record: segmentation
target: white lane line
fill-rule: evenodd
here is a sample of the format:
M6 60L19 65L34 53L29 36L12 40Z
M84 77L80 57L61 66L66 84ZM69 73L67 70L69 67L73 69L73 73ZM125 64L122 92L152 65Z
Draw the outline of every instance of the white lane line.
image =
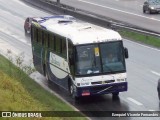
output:
M160 20L158 19L153 19L149 17L144 16L133 13L121 10L114 8L113 8L106 6L101 5L94 3L83 0L77 0L81 2L82 2L93 5L104 8L116 11L128 14L140 17L152 20L160 22Z
M154 74L156 74L154 75L160 76L160 73L153 71L150 72Z
M132 102L140 106L143 105L143 104L132 98L128 97L127 99Z
M148 111L152 111L150 112L154 111L153 112L157 110L150 110L152 109L148 110Z

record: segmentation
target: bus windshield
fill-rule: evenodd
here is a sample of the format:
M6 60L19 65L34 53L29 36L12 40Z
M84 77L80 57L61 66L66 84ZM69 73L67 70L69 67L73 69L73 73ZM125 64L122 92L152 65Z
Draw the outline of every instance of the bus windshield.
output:
M121 41L115 42L99 43L99 44L97 43L93 45L92 43L92 45L76 46L76 66L76 75L80 75L93 74L102 73L100 74L109 73L120 72L125 70L125 63L124 59L123 46Z

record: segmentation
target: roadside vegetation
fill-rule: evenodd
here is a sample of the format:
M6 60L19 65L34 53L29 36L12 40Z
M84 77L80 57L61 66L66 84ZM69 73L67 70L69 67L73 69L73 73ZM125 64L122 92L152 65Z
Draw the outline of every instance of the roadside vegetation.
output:
M160 48L160 38L159 37L155 37L148 35L141 34L137 32L128 31L126 30L122 30L124 31L119 31L119 32L122 36L123 37L131 40L145 44L151 46L158 48Z
M0 56L0 110L3 111L74 111L73 109L58 98L52 94L45 90L38 84L27 75L31 73L35 71L27 66L27 70L30 69L28 73L27 73L23 71L18 67L16 65L12 64L12 62L1 55ZM60 117L53 117L55 118L47 117L45 117L40 118L0 118L5 120L10 119L19 120L21 119L26 120L24 119L41 120L86 120L86 118L84 117L64 117L66 118ZM18 58L17 59L17 63L19 60L19 65L21 65L22 59Z

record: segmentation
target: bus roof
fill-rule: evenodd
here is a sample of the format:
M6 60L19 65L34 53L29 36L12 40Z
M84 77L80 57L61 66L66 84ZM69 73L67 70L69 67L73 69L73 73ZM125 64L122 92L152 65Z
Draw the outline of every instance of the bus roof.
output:
M73 43L74 44L82 44L100 42L109 41L113 41L120 40L122 39L118 32L114 31L113 30L104 28L93 24L78 20L71 16L67 15L55 15L55 16L36 18L32 18L35 19L36 19L37 23L34 22L34 20L33 20L33 24L38 24L38 26L43 28L49 31L65 37L71 39L71 40Z

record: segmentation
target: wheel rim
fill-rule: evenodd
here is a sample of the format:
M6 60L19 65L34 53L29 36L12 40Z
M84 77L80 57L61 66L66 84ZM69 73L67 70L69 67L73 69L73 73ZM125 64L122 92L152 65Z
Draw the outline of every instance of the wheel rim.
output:
M73 84L71 84L70 87L70 92L72 96L73 94Z

